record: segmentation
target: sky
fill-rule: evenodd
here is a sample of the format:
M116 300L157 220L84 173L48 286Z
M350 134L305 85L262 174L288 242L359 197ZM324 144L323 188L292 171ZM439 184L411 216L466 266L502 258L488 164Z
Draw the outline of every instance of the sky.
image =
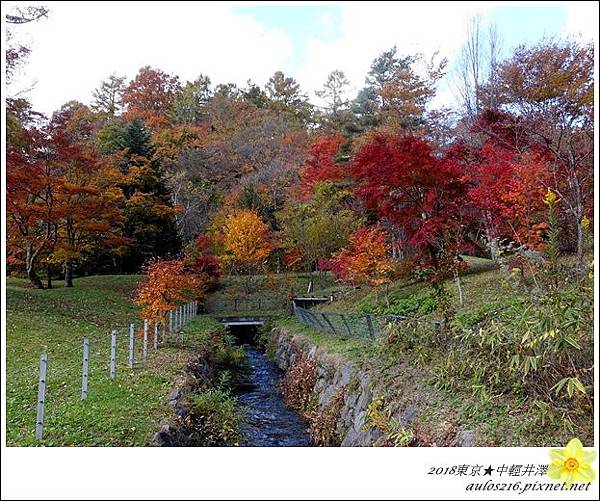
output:
M209 76L214 84L232 82L242 86L250 79L262 86L277 69L295 78L312 101L319 104L314 92L320 88L333 69L344 70L350 82L347 98L352 98L363 85L372 60L380 53L396 45L400 54L422 53L428 58L436 52L449 60L448 74L440 84L435 104L453 105L452 81L458 55L464 41L469 17L479 15L483 25L495 23L500 34L504 53L522 43L534 43L546 37L564 38L572 35L589 41L598 34L598 2L558 2L543 4L504 2L411 3L309 2L215 3L197 2L42 2L50 8L49 18L16 28L18 38L29 44L32 50L30 57L11 89L11 93L34 86L26 93L36 110L49 114L67 101L75 99L87 104L91 101L93 89L112 72L132 79L142 65L149 65L179 76L182 81L193 80L201 73ZM10 9L10 4L3 3L3 9Z

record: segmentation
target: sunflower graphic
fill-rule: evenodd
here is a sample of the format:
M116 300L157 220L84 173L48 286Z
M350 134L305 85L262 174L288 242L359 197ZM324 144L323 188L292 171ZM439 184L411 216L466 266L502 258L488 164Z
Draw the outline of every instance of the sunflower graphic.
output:
M592 463L597 455L594 451L585 451L581 442L578 438L572 438L564 449L551 449L550 453L551 463L548 469L548 476L553 479L563 481L569 486L574 483L585 483L592 482L595 478L595 473L592 467Z

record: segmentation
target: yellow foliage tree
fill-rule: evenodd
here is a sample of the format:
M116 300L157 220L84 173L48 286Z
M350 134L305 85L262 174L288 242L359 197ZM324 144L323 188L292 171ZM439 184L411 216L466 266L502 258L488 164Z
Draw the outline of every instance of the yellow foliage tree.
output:
M223 230L223 243L226 253L222 258L223 264L230 264L239 271L248 275L248 280L246 284L246 292L249 292L249 277L268 258L274 247L271 241L269 228L254 211L243 210L227 216Z

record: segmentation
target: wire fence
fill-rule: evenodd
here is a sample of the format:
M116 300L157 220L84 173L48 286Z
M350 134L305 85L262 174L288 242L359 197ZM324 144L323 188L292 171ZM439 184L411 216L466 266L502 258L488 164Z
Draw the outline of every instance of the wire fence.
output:
M378 315L354 313L319 312L298 306L294 302L294 315L299 322L319 331L329 333L344 339L359 338L370 340L375 340L376 338L386 334L388 325L406 321L417 322L422 322L430 325L438 333L441 329L441 321L424 319L418 319L397 315Z
M52 406L53 402L76 401L86 401L92 393L105 391L110 399L110 386L116 384L115 380L121 372L147 367L150 355L155 351L168 344L184 342L184 327L198 314L199 306L197 301L178 306L166 314L164 320L154 323L144 320L142 324L130 323L127 328L113 329L103 337L83 337L80 344L68 346L56 345L44 348L39 357L39 362L7 371L6 375L7 437L29 421L37 441L41 440L48 425L53 426L60 418L60 412L65 412L64 406Z

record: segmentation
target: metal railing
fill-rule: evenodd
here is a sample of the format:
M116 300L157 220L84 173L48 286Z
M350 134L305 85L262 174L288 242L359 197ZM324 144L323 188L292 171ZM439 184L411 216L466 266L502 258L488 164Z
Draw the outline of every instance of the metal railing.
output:
M258 298L254 299L244 298L235 298L215 301L208 298L204 304L204 310L206 313L227 312L268 311L286 309L286 298Z

